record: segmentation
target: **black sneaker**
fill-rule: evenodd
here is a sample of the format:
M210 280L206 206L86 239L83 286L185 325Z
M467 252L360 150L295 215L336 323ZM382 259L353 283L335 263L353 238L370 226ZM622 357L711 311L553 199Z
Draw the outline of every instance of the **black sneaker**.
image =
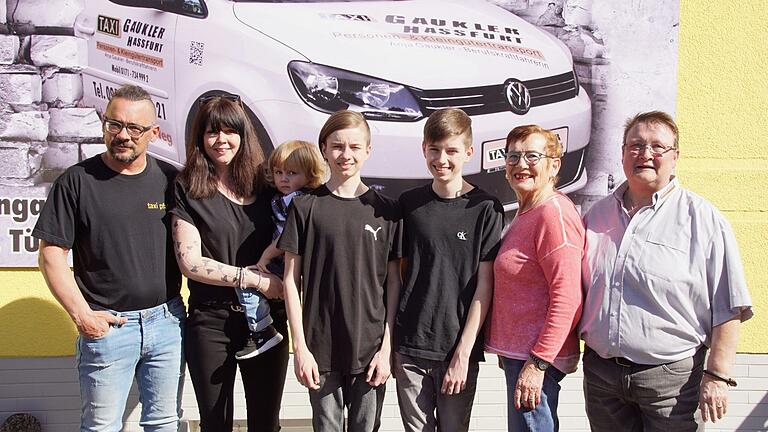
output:
M283 336L271 325L258 332L251 332L247 338L245 346L241 350L236 353L235 358L238 360L242 360L251 358L265 352L275 346L283 340Z

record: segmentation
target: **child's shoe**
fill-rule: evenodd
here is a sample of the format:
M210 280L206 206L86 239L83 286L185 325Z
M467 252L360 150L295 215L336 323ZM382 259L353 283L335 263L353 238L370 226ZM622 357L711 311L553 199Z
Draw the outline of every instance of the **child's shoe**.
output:
M265 352L275 346L283 340L283 336L271 325L270 325L260 331L256 332L250 332L245 345L241 350L236 353L235 358L238 360L242 360L251 358Z

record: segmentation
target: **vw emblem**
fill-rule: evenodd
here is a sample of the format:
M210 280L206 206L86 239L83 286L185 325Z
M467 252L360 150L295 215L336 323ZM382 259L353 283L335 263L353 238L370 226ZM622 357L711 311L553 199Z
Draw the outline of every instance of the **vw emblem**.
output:
M531 103L531 98L529 90L526 87L520 80L514 79L510 79L505 82L504 89L505 95L512 112L519 115L524 115L529 111Z

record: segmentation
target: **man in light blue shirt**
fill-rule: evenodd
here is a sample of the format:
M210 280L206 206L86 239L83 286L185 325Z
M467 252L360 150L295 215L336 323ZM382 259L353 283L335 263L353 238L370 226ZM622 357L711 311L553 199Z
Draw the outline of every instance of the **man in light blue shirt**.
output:
M696 431L706 420L717 421L727 412L728 387L737 384L729 376L734 361L740 323L752 316L751 303L735 238L730 225L716 208L699 196L683 188L673 174L679 154L677 125L667 113L654 111L633 116L626 124L622 149L622 164L627 180L611 195L596 203L584 217L587 235L587 257L584 267L583 283L586 295L579 332L587 347L584 356L584 387L588 418L593 431ZM704 366L707 347L711 353Z

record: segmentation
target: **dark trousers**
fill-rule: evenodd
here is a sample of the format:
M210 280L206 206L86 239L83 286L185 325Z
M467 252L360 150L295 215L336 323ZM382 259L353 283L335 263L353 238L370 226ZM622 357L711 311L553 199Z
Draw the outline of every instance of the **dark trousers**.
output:
M626 360L604 359L587 347L583 356L584 388L587 414L592 432L614 432L618 431L637 432L694 432L703 430L698 406L699 398L699 389L707 349L701 349L691 357L674 362L661 365L637 365Z
M470 362L467 375L466 388L458 394L448 395L441 393L441 386L451 361L434 361L396 353L393 371L396 381L399 408L405 431L410 432L426 432L430 431L453 432L465 432L469 430L471 414L477 386L477 381L479 370L479 364L475 361Z
M337 372L325 372L320 375L319 390L308 390L313 413L312 423L314 432L378 432L380 425L380 420L386 388L385 383L373 388L365 379L365 373L353 375L348 375ZM347 426L345 429L344 412L346 406L348 413Z
M255 357L239 362L235 360L235 354L245 343L249 331L245 315L226 306L203 306L191 306L185 329L185 354L199 409L201 431L214 432L229 431L233 430L233 411L235 402L233 393L236 369L239 367L244 389L247 412L247 425L250 432L260 431L269 432L280 431L279 414L288 361L288 338L285 311L283 307L272 307L273 326L285 337L282 342L268 351Z

